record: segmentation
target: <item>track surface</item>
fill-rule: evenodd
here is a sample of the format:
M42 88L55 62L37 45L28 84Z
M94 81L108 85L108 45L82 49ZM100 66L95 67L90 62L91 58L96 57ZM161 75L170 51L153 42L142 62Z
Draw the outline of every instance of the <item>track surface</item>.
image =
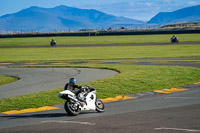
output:
M200 132L200 85L188 85L183 87L191 90L186 91L168 94L147 95L133 100L129 100L118 102L106 103L106 111L103 113L89 112L85 112L76 117L69 117L63 109L33 113L13 115L1 115L0 120L0 132L14 132L18 133L25 132L37 132L42 133L57 132L80 133L78 132L86 133L91 132L100 133L105 132L111 133L115 132L119 133L123 132L146 133L175 133L196 132ZM187 66L200 67L198 63L196 64L190 64L190 62L182 62L181 66ZM177 62L172 65L180 65ZM157 64L156 65L167 65L169 64ZM63 105L56 105L59 107L63 107ZM144 63L140 65L146 65Z
M188 91L162 95L162 94L150 96L143 97L133 100L129 100L121 102L114 102L106 104L106 110L104 113L88 112L83 113L76 117L71 117L67 115L64 109L49 111L35 113L31 113L15 115L7 115L0 117L0 132L37 132L41 133L58 132L67 132L72 133L76 132L79 133L80 131L84 133L91 132L99 133L106 132L114 132L121 133L119 132L154 133L181 133L186 131L162 130L157 130L157 128L175 128L180 130L187 129L194 130L200 132L200 94L200 85L194 85L186 87L191 89ZM64 105L58 105L61 107Z
M102 69L98 69L78 68L12 68L0 67L0 75L5 75L18 77L21 79L16 82L9 84L0 86L0 99L10 97L18 96L26 94L34 93L51 89L58 88L62 88L67 83L69 78L72 77L76 78L79 84L88 82L114 75L118 73L115 71L108 70Z

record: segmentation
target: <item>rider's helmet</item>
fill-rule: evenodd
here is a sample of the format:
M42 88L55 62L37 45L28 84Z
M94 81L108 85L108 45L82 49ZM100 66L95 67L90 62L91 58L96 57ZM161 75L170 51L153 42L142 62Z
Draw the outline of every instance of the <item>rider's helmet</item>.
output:
M76 79L74 78L70 78L69 81L69 83L76 84Z

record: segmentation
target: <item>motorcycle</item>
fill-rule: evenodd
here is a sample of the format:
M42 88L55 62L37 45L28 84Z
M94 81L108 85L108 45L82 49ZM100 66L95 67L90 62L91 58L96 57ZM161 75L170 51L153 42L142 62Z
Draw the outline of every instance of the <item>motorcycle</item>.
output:
M179 43L179 41L177 37L172 37L171 39L171 43Z
M53 46L51 47L56 46L56 41L52 39L50 43L50 46Z
M87 111L91 110L99 112L104 112L105 110L105 106L103 102L99 99L96 96L96 90L93 88L89 86L82 86L78 95L74 95L76 94L71 91L67 90L65 90L63 91L58 93L58 97L62 98L62 99L66 100L65 105L64 103L64 108L67 113L73 116L79 115L78 114L82 111Z

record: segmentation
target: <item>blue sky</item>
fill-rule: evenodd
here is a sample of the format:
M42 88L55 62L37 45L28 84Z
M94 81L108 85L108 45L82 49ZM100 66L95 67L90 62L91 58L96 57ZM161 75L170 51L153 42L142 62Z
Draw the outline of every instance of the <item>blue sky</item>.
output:
M199 5L200 5L200 0L0 0L0 16L7 14L14 13L31 6L37 6L41 7L50 8L57 6L62 5L70 6L85 9L96 9L103 12L117 16L122 16L135 19L147 21L158 13L161 12L166 12L175 11L175 10L190 6Z

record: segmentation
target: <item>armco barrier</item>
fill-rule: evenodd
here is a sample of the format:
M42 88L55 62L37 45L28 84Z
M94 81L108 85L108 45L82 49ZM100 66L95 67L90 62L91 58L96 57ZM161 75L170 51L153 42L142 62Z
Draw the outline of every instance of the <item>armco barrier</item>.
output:
M58 33L26 33L4 34L0 34L0 38L8 38L25 37L47 37L64 36L100 36L117 35L143 35L160 34L184 34L189 33L187 34L196 33L200 33L200 29L194 30L161 30L151 29L153 30L140 30L122 31L101 31L95 32L97 31L85 32L68 32L62 33L64 32Z

